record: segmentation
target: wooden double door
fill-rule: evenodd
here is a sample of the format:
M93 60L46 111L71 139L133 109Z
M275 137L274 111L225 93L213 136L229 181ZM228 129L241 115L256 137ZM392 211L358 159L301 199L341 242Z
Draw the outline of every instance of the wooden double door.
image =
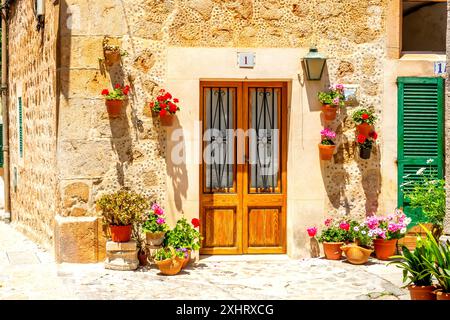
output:
M203 238L201 254L279 254L286 253L286 195L287 175L286 171L287 161L287 82L221 82L201 82L200 87L203 134L202 163L200 173L201 231Z

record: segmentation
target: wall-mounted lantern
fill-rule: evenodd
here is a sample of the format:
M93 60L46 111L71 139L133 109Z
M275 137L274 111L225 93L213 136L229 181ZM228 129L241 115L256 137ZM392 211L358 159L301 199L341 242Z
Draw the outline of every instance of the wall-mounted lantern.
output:
M45 15L45 0L35 0L35 14L37 21L37 29L38 31L44 27Z
M304 58L306 69L307 76L308 80L321 80L323 73L325 65L327 59L326 58L323 54L319 53L317 48L315 47L311 47L313 48L310 48L309 52Z

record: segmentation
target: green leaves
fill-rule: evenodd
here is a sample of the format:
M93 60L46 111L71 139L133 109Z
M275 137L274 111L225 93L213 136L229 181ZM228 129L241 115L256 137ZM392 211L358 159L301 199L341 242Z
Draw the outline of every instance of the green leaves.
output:
M177 223L174 229L171 230L166 233L165 242L165 246L170 246L176 248L185 248L189 249L196 250L200 249L200 245L201 237L200 233L190 224L188 222L185 218L181 218Z
M362 108L360 109L355 111L352 116L353 121L358 125L365 123L372 125L377 121L377 118L374 113L374 110L370 108Z

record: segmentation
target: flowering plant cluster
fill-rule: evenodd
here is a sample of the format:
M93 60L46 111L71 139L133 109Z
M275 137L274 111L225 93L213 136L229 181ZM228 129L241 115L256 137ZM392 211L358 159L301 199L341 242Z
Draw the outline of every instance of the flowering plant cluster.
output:
M351 234L350 238L360 246L365 247L370 247L372 243L372 239L369 233L370 230L364 222L360 223L354 220L350 222L350 231L349 231Z
M321 139L321 144L324 145L335 145L334 141L332 140L336 138L336 132L328 128L325 128L325 129L321 131L322 141Z
M319 92L318 94L318 98L320 102L324 105L329 105L337 107L338 106L344 106L345 104L344 87L342 84L337 84L332 86L331 86L327 92Z
M124 100L128 95L130 91L130 87L131 86L127 85L123 87L119 84L116 84L113 91L109 91L108 89L103 89L101 94L107 99L105 100Z
M172 247L165 247L167 248L163 248L156 251L155 258L153 258L157 261L163 261L169 259L173 260L177 258L181 259L185 258L185 253L181 250L175 249Z
M394 213L385 217L380 217L374 216L370 217L366 220L366 224L369 229L369 236L374 239L382 239L387 240L398 239L403 238L407 231L407 226L411 223L411 219L407 217L401 210L397 209Z
M192 219L191 224L189 224L185 217L177 221L177 223L174 229L167 232L164 242L165 246L172 247L177 249L184 248L192 250L198 250L200 247L200 243L202 239L200 233L197 229L200 225L200 219Z
M378 138L378 134L374 131L372 131L369 135L369 137L364 136L366 135L360 134L358 135L357 140L359 147L363 149L371 149Z
M325 227L322 231L318 239L319 242L346 242L351 240L350 224L346 221L336 221L331 218L327 218L324 223ZM317 227L312 227L307 229L308 233L310 237L315 237L317 233Z
M168 114L175 114L176 112L181 110L177 104L179 103L179 99L175 98L173 98L172 94L163 89L161 89L159 95L156 99L156 101L150 103L150 107L153 112L157 113L160 117L164 117Z
M150 212L148 214L147 218L144 222L142 226L142 230L146 232L153 233L163 232L167 232L169 228L166 222L166 219L164 210L156 203L154 203L151 208Z
M377 118L374 114L374 110L368 109L363 108L355 111L352 116L354 122L358 125L365 123L372 125L376 122Z

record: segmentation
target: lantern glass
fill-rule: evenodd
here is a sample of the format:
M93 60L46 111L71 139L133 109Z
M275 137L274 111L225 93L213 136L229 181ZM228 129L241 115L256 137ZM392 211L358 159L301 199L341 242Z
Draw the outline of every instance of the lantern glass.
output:
M308 80L321 80L323 73L326 61L326 58L321 54L317 52L319 51L315 48L311 48L309 52L305 58L304 57L307 74Z

